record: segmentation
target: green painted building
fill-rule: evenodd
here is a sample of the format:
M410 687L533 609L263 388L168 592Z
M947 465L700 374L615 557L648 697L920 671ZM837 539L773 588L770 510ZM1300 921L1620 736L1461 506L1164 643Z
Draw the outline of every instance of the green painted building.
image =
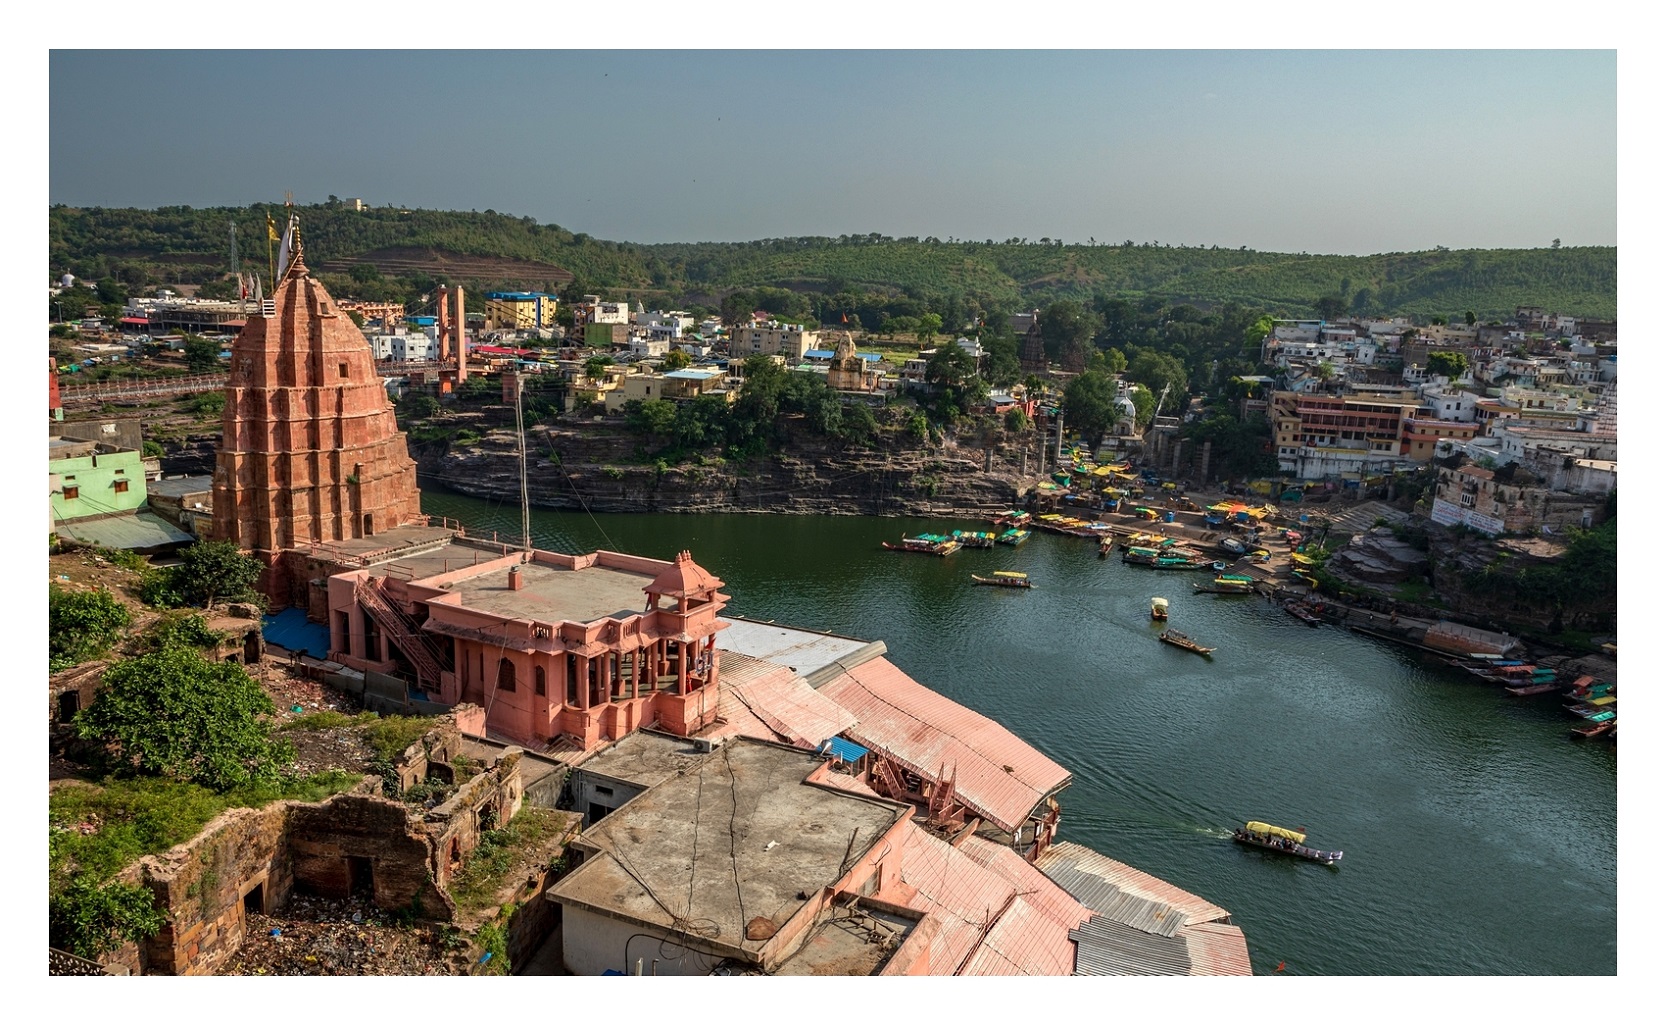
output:
M146 479L142 453L131 450L113 450L96 442L54 438L50 443L49 463L51 512L53 525L87 518L134 513L147 504Z

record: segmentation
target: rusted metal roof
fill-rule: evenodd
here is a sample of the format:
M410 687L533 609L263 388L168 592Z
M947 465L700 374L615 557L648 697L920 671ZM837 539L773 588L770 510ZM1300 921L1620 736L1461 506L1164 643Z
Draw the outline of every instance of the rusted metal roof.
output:
M959 974L967 976L1063 976L1073 974L1076 952L1070 933L1024 896L1019 896L988 932L978 949Z
M974 835L966 839L959 847L960 852L1005 879L1015 892L1025 895L1024 899L1065 929L1074 927L1086 921L1091 911L1086 904L1039 870L1012 848Z
M883 657L846 670L818 690L854 714L859 722L846 731L848 736L932 781L953 777L957 796L979 815L1007 832L1015 831L1043 799L1070 782L1070 773L996 722L922 686Z
M1197 976L1247 976L1252 974L1246 939L1240 927L1210 921L1186 927L1183 934L1192 963L1191 974Z
M1100 854L1087 847L1069 842L1059 842L1049 847L1036 862L1037 868L1069 889L1071 885L1060 879L1059 869L1072 867L1080 873L1099 877L1122 893L1170 906L1181 913L1185 925L1229 919L1229 911L1144 872Z
M1070 933L1070 938L1076 942L1076 964L1074 974L1084 976L1111 975L1191 975L1192 963L1186 941L1177 937L1158 937L1096 914L1088 923Z

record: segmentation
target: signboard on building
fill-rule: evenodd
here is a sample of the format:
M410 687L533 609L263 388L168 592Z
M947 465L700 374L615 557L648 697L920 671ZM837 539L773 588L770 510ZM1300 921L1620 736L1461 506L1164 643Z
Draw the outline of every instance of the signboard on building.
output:
M1443 499L1435 498L1430 518L1436 523L1448 526L1461 525L1491 535L1497 535L1504 531L1505 525L1501 519L1481 514L1474 510L1462 507Z

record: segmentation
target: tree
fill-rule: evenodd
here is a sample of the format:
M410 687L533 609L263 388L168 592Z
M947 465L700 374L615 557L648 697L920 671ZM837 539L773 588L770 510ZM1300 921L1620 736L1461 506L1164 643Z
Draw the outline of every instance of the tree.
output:
M359 310L348 310L347 314L350 320L354 323L355 327L362 329L365 323L365 317Z
M1032 420L1022 407L1014 406L1005 414L1004 425L1007 431L1014 434L1020 434L1026 432L1032 428L1033 424Z
M1427 369L1429 373L1455 380L1462 377L1468 369L1468 359L1464 353L1453 351L1431 351L1428 356Z
M104 588L82 591L65 589L53 581L49 586L49 658L51 672L101 657L120 636L132 619L126 607Z
M1117 381L1107 373L1089 370L1073 378L1064 391L1063 414L1066 424L1078 431L1090 450L1096 451L1105 434L1114 426L1120 417L1117 402Z
M1101 326L1097 314L1083 308L1079 303L1068 300L1059 300L1050 304L1042 310L1038 322L1043 340L1050 358L1059 359L1067 352L1081 353L1091 342Z
M973 404L987 396L988 390L986 383L978 376L976 359L963 347L957 344L939 346L928 362L925 373L926 381L938 387L940 400L939 409L941 414L966 414Z
M927 313L918 318L916 329L916 336L919 343L922 347L930 345L933 339L943 329L943 318L935 313Z
M1472 311L1466 311L1464 318L1467 326L1474 326L1477 321L1476 314Z
M180 551L180 563L163 571L168 575L170 585L183 604L207 608L218 600L248 600L260 597L254 587L262 571L261 563L255 557L242 553L234 542L221 540L195 543Z
M609 356L599 354L589 357L584 364L585 376L592 380L600 380L603 374L604 368L613 364L614 360Z
M678 413L676 403L663 399L631 400L624 406L626 429L652 437L664 438L670 436L676 424Z
M281 767L294 756L287 744L272 740L265 717L274 713L272 702L260 685L237 663L208 661L190 647L175 644L119 662L106 671L97 699L73 721L79 737L110 744L116 761L126 771L194 783L220 792L279 783Z
M1314 304L1315 313L1323 320L1333 320L1341 316L1347 310L1347 303L1341 296L1324 296L1316 300Z
M686 352L680 349L671 349L664 358L664 368L669 371L679 370L687 367L693 362L692 357Z
M49 942L51 946L89 960L95 960L115 949L123 942L141 942L157 934L168 922L167 916L155 903L153 892L144 885L112 882L101 885L85 875L79 875L49 897Z
M1169 398L1177 407L1183 405L1187 390L1187 375L1184 365L1173 356L1151 350L1143 350L1135 355L1130 362L1125 376L1130 380L1144 385L1155 393L1161 393L1166 386L1170 394Z
M213 372L219 368L220 344L214 341L197 336L190 336L186 339L184 351L187 365L191 372L199 374Z

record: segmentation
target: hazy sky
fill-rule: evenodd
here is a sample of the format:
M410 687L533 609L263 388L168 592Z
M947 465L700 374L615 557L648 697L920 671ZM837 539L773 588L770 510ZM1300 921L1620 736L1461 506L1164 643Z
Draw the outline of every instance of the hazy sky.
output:
M1398 50L536 51L388 51L53 51L50 58L50 201L78 206L208 206L357 197L373 205L500 211L619 241L660 242L868 233L966 238L1051 237L1359 254L1413 249L1617 244L1617 88L1615 51Z

